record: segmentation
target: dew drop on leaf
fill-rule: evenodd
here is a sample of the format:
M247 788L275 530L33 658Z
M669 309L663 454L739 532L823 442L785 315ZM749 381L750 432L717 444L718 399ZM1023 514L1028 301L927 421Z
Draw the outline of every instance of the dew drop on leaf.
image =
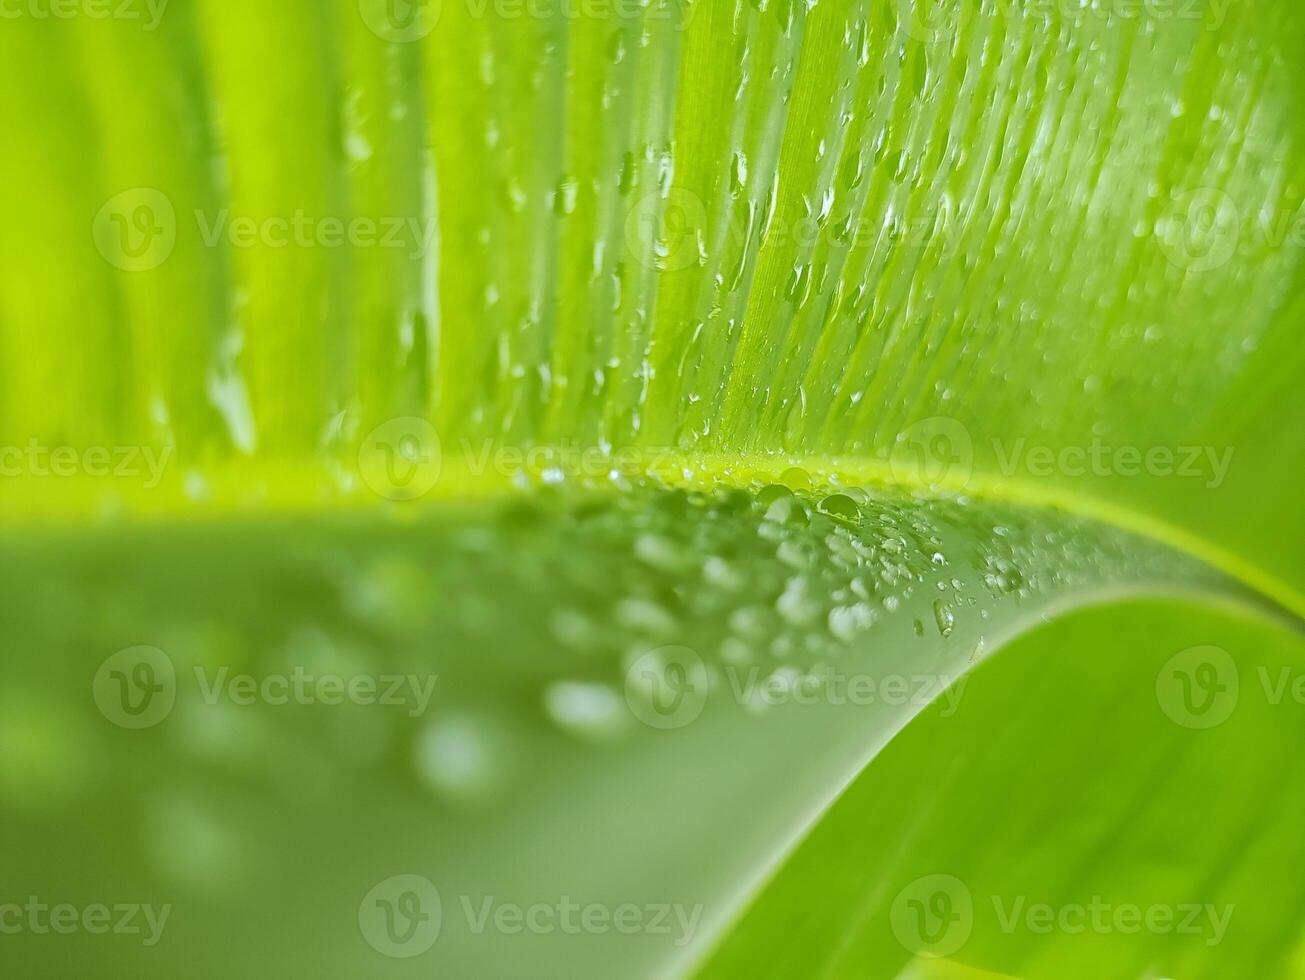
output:
M861 518L860 509L854 500L845 494L834 494L824 497L819 503L818 508L819 512L843 521L855 523Z
M936 625L940 634L944 637L950 636L954 629L955 619L952 609L940 599L934 601L933 605Z
M440 719L427 726L417 736L413 749L415 766L422 781L438 794L454 802L465 803L476 801L489 795L498 780L497 736L487 728L484 722L467 714L461 714Z
M544 692L544 705L546 713L564 731L581 738L593 741L605 741L619 736L627 727L627 708L622 698L616 691L604 684L594 682L562 681L550 685Z

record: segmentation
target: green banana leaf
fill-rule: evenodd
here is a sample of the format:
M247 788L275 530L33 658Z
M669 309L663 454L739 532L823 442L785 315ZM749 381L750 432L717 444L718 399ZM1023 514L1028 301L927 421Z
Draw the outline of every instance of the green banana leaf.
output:
M1248 977L1305 975L1295 752L1303 714L1305 322L1305 14L1280 0L982 0L280 0L14 0L0 17L0 618L0 962L19 976L311 976Z

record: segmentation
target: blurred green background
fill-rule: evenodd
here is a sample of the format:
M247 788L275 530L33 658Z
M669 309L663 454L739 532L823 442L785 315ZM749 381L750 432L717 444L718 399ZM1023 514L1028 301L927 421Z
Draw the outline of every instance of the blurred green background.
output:
M1077 3L818 0L425 0L7 0L0 8L0 628L0 962L20 976L1074 976L1294 976L1301 972L1293 747L1302 718L1300 617L1305 611L1303 264L1305 15L1288 2ZM1076 915L1099 899L1113 911L1081 930ZM1007 912L1045 905L1052 926Z

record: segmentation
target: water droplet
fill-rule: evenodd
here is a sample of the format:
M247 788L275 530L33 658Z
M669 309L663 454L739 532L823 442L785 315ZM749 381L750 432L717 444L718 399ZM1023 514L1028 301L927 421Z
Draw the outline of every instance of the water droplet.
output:
M792 490L809 490L812 482L810 475L804 469L795 466L787 469L780 475L779 482Z
M777 557L785 564L792 568L800 571L808 569L812 564L813 559L806 546L797 539L790 538L782 541L777 549Z
M849 606L836 607L830 611L828 618L828 626L831 633L838 639L846 643L853 641L858 634L870 628L874 624L875 614L865 603L856 603Z
M955 619L952 609L940 599L934 601L933 605L936 623L940 634L944 637L950 636L954 629Z
M640 534L635 543L635 555L644 563L658 570L673 573L683 568L686 562L684 553L673 541L661 535L650 533Z
M844 494L833 494L823 498L818 505L818 510L822 513L842 521L853 523L859 522L861 516L860 509L857 504L851 497Z
M554 194L554 212L559 215L571 215L575 211L578 188L578 182L572 177L564 176L559 182Z
M745 579L741 572L726 560L718 556L711 556L704 561L703 572L704 580L710 584L729 591L736 591L744 585Z
M738 195L746 187L748 179L748 165L746 155L741 151L736 151L733 156L730 180L730 188L733 195Z
M194 470L188 470L183 479L183 490L188 499L197 502L206 502L211 500L211 489L208 482L201 472Z
M769 484L757 493L757 501L763 508L767 508L776 501L783 498L787 498L792 496L792 491L786 487L779 484Z
M822 610L821 604L815 599L806 580L800 576L795 576L788 581L787 587L776 602L776 607L781 616L792 625L801 626L811 623L819 616Z
M414 746L414 759L420 779L440 795L458 803L474 802L488 796L498 781L496 735L477 718L463 714L441 719L428 725L418 734Z
M601 643L601 632L594 620L581 611L570 608L558 608L551 613L549 621L551 632L560 644L570 649L586 651L595 649Z
M806 526L809 522L809 515L804 505L795 497L791 495L775 500L766 511L765 519L773 523L790 526Z
M673 632L676 624L674 617L665 609L654 601L636 597L628 597L617 602L615 613L617 622L626 628L664 636Z
M257 859L250 838L238 834L218 801L170 788L149 803L144 822L145 848L156 871L170 880L211 898L229 895L246 881Z
M730 615L729 624L731 631L745 638L756 639L763 639L772 633L775 626L774 616L769 610L758 606L751 606L737 609Z
M624 700L616 691L604 684L592 682L565 681L552 684L545 691L544 704L547 714L563 730L587 740L610 740L620 735L626 728L629 720Z
M608 47L608 57L613 64L618 64L623 61L626 53L626 40L625 31L618 30L613 32L609 40Z
M751 662L753 658L752 647L744 640L735 636L725 638L720 645L719 654L722 661L732 665L742 665Z

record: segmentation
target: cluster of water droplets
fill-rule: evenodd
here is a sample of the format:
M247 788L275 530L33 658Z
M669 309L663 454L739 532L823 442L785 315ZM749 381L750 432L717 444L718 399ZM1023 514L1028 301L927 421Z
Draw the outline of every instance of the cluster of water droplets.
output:
M791 468L772 483L685 487L628 479L604 490L563 481L540 484L496 502L368 514L350 522L309 521L271 549L259 524L180 527L163 536L111 528L82 543L74 565L56 548L8 564L7 589L31 614L19 640L37 650L68 644L98 656L46 658L47 690L77 692L78 707L22 714L27 730L6 772L28 774L19 783L0 775L0 805L30 809L33 772L70 805L99 784L88 773L128 765L116 752L150 759L150 770L188 773L175 786L142 788L144 853L163 875L203 893L239 887L258 848L243 837L240 805L214 799L195 777L221 773L254 796L270 788L290 805L316 806L346 785L384 778L426 805L461 813L542 778L531 761L540 751L580 757L663 735L645 721L652 688L630 683L634 668L678 669L707 692L706 710L764 728L775 706L737 697L737 677L818 693L835 665L857 672L964 671L1021 612L1092 588L1196 575L1190 564L1145 541L1061 514L847 486ZM131 743L96 737L107 725L83 694L106 638L162 648L177 668L177 703L169 717ZM243 705L203 698L194 669L262 677L275 673L432 679L430 700L418 709L410 686L401 704Z

